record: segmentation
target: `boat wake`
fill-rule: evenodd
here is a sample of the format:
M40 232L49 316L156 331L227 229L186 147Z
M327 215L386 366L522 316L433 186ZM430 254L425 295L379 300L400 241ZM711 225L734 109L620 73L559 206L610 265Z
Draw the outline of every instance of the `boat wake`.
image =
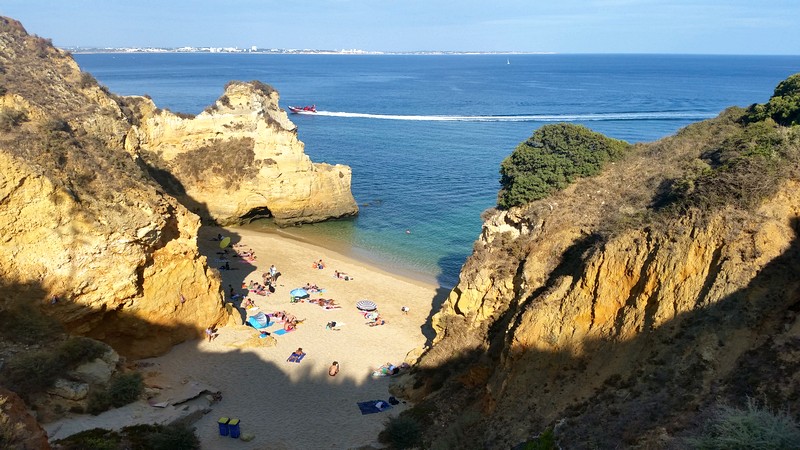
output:
M562 122L640 120L702 120L715 117L717 113L693 111L689 112L674 111L654 112L606 113L574 114L560 114L544 115L540 114L528 115L423 115L408 115L374 114L347 112L339 112L319 110L309 115L336 117L390 120L419 121L487 122Z

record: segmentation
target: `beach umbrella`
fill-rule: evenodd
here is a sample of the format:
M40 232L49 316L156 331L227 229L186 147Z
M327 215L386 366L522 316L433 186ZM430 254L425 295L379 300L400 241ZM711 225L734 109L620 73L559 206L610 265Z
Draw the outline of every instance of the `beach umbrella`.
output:
M367 300L361 300L356 303L356 305L359 310L366 311L373 311L377 309L377 305L373 301Z
M296 298L304 298L309 297L309 293L306 290L302 288L298 288L291 291L290 292L291 297Z
M220 248L224 249L225 248L230 244L231 240L231 238L229 237L224 237L220 242Z
M260 312L259 313L251 317L262 327L266 326L269 322L269 319L264 312Z

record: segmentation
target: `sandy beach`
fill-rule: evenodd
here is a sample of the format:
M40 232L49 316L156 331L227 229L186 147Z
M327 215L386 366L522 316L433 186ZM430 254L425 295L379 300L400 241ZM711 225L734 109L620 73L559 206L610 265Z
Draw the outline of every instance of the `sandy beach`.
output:
M248 347L246 341L258 342L258 332L251 327L231 326L220 328L218 337L210 342L204 339L183 343L164 356L141 361L147 378L163 385L194 382L208 385L221 390L223 399L212 406L213 411L195 422L204 449L276 449L351 448L375 443L385 421L409 406L402 403L384 412L362 415L356 403L371 400L387 400L389 378L373 378L371 373L386 362L401 364L409 352L422 347L427 342L421 328L431 313L437 286L393 274L319 247L272 234L237 228L204 228L199 238L201 249L213 268L226 262L216 258L220 243L210 240L220 234L231 237L236 250L256 252L254 262L229 257L228 263L234 270L220 270L226 297L230 302L230 285L238 295L248 294L241 286L251 280L261 281L261 274L274 264L280 273L275 293L268 296L250 294L258 309L264 312L285 311L303 320L295 331L261 340L264 346ZM312 303L291 303L289 291L308 283L317 285L325 291L310 297L332 299L342 308L327 310ZM256 437L250 442L219 436L217 422L220 417L240 418L242 434L252 434ZM386 325L370 327L355 305L361 299L374 300ZM287 362L287 357L300 346L306 354L300 363ZM328 369L334 360L340 363L340 373L334 377L328 376ZM350 281L334 278L334 269L353 277ZM325 329L330 320L342 324L339 331ZM313 268L312 263L320 259L327 265L324 270ZM273 325L267 331L275 332L281 325ZM406 314L401 309L404 305L410 309ZM241 299L232 301L238 306ZM239 308L245 318L245 309Z

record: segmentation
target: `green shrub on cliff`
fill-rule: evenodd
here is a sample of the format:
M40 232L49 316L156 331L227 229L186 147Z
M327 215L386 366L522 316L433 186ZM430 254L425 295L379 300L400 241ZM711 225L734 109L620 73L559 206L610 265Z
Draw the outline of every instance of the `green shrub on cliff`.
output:
M626 142L610 138L579 125L567 124L555 124L541 127L527 140L521 144L501 164L501 189L498 199L498 207L505 208L522 205L547 196L553 192L564 188L577 178L591 176L600 172L604 163L621 157L630 145Z
M129 372L117 376L112 379L108 389L112 405L116 407L120 407L136 401L144 391L144 385L142 377L138 372Z
M1 375L0 380L23 398L27 398L31 394L44 391L52 386L57 378L63 375L64 371L72 369L86 362L96 359L109 349L106 345L92 339L83 337L72 337L51 349L41 350L20 354L11 359Z
M20 354L11 359L3 370L2 377L2 383L26 400L30 394L44 391L52 385L64 369L62 362L55 352L47 350L41 350L33 352Z
M691 170L687 170L681 178L670 181L668 186L654 202L657 207L667 207L681 211L694 207L706 211L714 210L729 205L745 210L752 210L764 199L774 194L783 180L796 174L800 160L800 133L781 127L770 118L761 121L743 124L724 139L720 144L705 150Z
M87 449L110 450L122 449L129 450L195 450L200 448L200 442L192 429L180 424L170 425L152 425L144 424L126 427L119 430L109 430L97 428L80 432L55 442L61 450L82 450Z
M745 120L748 122L757 122L770 118L780 125L787 126L800 125L800 73L791 76L779 83L775 90L773 95L766 104L755 104L749 107Z
M1 109L0 110L0 131L8 132L17 127L24 122L28 121L28 117L24 111L6 107Z
M781 412L773 412L766 408L760 408L754 400L749 399L745 408L741 409L728 406L721 406L716 415L707 425L703 433L698 437L687 439L687 443L691 448L702 449L779 449L800 448L800 428L797 423L789 414Z
M391 444L392 448L398 449L402 449L418 447L421 443L422 433L422 427L416 419L408 415L399 415L399 416L389 419L384 430L379 433L379 442Z

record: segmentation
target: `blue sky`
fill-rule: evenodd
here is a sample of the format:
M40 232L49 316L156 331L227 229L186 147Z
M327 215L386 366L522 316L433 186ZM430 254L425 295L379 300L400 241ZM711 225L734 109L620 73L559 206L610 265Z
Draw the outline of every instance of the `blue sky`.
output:
M563 53L688 53L711 54L800 54L800 0L506 0L449 1L443 0L227 0L125 0L2 0L0 14L20 20L29 32L51 38L57 46L112 46L116 47L155 46L169 47L194 46L334 49L358 49L380 51L447 50L458 51L549 51Z

